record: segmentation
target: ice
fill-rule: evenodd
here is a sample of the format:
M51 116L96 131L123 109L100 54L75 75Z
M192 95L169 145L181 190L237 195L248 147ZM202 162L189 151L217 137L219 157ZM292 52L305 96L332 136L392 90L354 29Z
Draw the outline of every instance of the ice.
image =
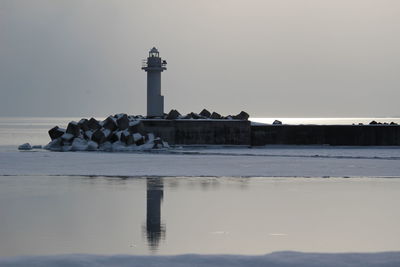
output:
M125 144L120 141L117 141L113 143L112 146L112 151L127 151L129 150Z
M97 143L93 141L89 141L87 144L87 150L90 151L94 151L98 149L98 145Z
M154 143L150 142L140 146L131 146L127 149L122 146L122 151L130 153L105 153L101 151L113 151L113 146L109 141L99 147L100 152L85 153L81 152L69 153L55 153L51 151L38 151L34 153L21 153L16 150L0 149L0 175L34 175L39 174L72 175L163 176L222 176L245 177L400 177L400 148L342 148L318 147L286 147L242 148L222 148L214 147L171 148L167 150L157 150L153 152L139 153L134 151L144 151L153 149ZM60 152L60 148L54 140L45 148Z
M145 256L123 255L89 255L81 254L46 256L24 256L0 259L0 266L34 266L96 266L100 267L105 266L122 266L144 267L163 266L167 267L171 266L176 267L190 266L207 267L215 266L222 267L262 266L277 267L336 267L340 266L353 267L359 266L368 267L379 267L400 266L400 252L362 253L311 253L289 252L277 252L269 254L258 256L228 255L197 255L193 254L172 256Z
M167 144L169 143L165 141L161 142L163 143L163 147L166 148L170 148L169 144Z
M70 145L66 145L62 146L60 151L65 152L73 151L72 150L72 146Z
M127 114L121 113L119 114L115 114L115 119L114 117L115 121L119 119L125 115Z
M61 143L60 139L54 139L54 140L50 142L45 146L44 145L44 149L52 151L59 151L63 150L61 148Z
M104 129L101 131L105 134L104 135L106 138L110 136L109 135L111 134L111 131L108 129Z
M61 139L68 141L73 139L74 137L72 134L68 133L64 133L61 137Z
M144 137L139 133L134 133L133 136L134 142L136 142L142 138Z
M18 147L19 150L32 150L32 146L28 143L25 143L19 146Z
M99 150L102 151L112 151L112 143L107 141L107 142L104 143L99 146Z
M129 122L129 126L134 126L140 123L140 120L134 120Z
M147 134L148 138L148 142L150 143L154 141L155 137L153 133L149 133Z
M88 148L88 142L85 140L81 138L75 138L72 143L71 150L74 151L86 151Z
M122 131L116 131L115 133L119 140L121 139L121 134L124 132Z
M93 131L89 130L85 132L85 135L89 138L87 139L91 139L92 135L93 135Z

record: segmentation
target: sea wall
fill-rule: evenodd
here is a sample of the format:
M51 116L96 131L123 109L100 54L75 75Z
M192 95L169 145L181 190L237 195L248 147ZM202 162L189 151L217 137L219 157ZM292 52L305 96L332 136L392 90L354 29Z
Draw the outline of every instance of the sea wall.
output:
M264 125L260 126L251 126L251 146L261 146L271 144L300 145L325 145L323 144L338 146L338 145L349 146L395 146L400 145L400 126L396 125Z
M149 119L145 120L142 120L145 130L153 133L169 143L173 145L250 145L251 141L251 130L250 121L242 120L180 120Z
M259 125L250 126L250 121L236 120L180 120L148 119L142 120L145 131L153 133L169 143L173 145L248 145L254 146L273 145L281 144L284 145L321 145L344 146L400 146L400 125Z

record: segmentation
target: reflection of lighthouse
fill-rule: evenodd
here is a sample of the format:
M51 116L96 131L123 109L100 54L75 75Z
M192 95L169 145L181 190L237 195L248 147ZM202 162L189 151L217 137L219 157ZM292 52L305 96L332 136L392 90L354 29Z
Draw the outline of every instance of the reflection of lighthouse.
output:
M163 197L163 180L160 178L147 178L147 204L146 227L146 234L148 242L150 249L154 251L157 250L158 245L161 238L165 237L165 228L161 221L161 204Z
M161 74L166 68L166 61L162 60L157 49L154 46L150 51L147 60L144 60L142 69L147 72L147 117L159 117L164 115L164 98L161 94Z

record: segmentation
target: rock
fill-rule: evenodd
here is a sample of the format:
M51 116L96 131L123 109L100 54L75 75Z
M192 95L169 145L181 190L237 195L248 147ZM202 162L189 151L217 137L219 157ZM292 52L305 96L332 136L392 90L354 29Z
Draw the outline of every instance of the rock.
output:
M68 141L64 140L61 140L61 146L71 146L73 139L72 139Z
M168 143L168 142L163 141L162 144L164 148L170 148L169 144Z
M61 151L64 152L72 151L71 150L72 146L70 145L65 145L61 147Z
M106 137L104 133L101 129L99 129L95 131L92 135L91 140L94 141L99 144L103 144L106 140Z
M121 133L120 131L118 132L116 132L112 133L108 139L109 141L113 143L117 141L120 141L120 137Z
M186 115L181 117L181 119L192 119L191 115L189 114Z
M69 134L73 135L74 137L78 137L80 134L80 128L77 122L73 121L69 123L66 130L66 133Z
M117 120L123 116L127 114L123 113L118 113L120 114L116 114L113 116L111 116Z
M134 141L137 146L143 145L145 142L145 137L143 136L139 133L135 133L131 136L133 136Z
M141 138L136 140L135 143L137 146L141 146L141 145L145 144L145 138L142 136Z
M108 129L104 128L101 129L101 130L104 134L104 135L107 140L108 142L110 137L111 137L112 131Z
M88 142L85 140L81 138L75 138L72 143L71 147L71 151L86 151L88 147Z
M121 114L121 117L120 115L116 122L117 123L117 127L121 130L124 130L128 128L129 126L129 119L127 115L128 114Z
M397 123L393 122L391 122L390 125L397 125Z
M25 143L19 146L18 147L19 150L32 150L32 146L28 143Z
M110 116L107 118L102 122L103 128L107 129L111 131L115 131L117 128L118 127L116 122L113 117Z
M61 151L62 147L62 142L61 138L56 138L58 139L55 139L48 143L44 148L44 149L52 151Z
M130 124L128 129L131 134L138 133L142 134L143 136L146 133L144 129L144 124L139 120L128 123Z
M206 118L210 118L211 114L208 110L204 109L198 114Z
M84 136L85 139L90 140L91 140L93 133L93 131L91 130L87 130L89 131L85 131L83 136Z
M176 110L174 109L172 109L168 114L166 117L167 120L174 120L178 119L181 114Z
M130 134L127 130L126 132L122 132L121 137L121 142L127 145L130 145L134 143L134 139L132 135L133 134Z
M154 145L153 148L158 149L163 148L163 144L162 140L158 137L153 140Z
M99 150L106 151L112 151L112 147L113 147L112 143L107 141L108 142L104 142L104 143L99 145Z
M192 112L189 114L190 118L195 119L201 119L201 116L199 114Z
M141 139L143 139L143 136L139 133L135 133L131 136L133 136L134 142L136 142L140 140Z
M32 149L42 149L42 145L34 145L33 144Z
M210 117L212 119L221 119L222 117L219 113L213 112Z
M240 120L248 120L249 116L249 114L243 111L242 111L237 115L232 117L235 119Z
M57 126L54 127L48 131L48 133L51 139L52 140L56 139L60 137L65 133L65 129L60 128Z
M88 122L87 124L89 128L89 129L94 131L101 128L101 126L99 122L100 121L95 120L97 119L91 118Z
M69 133L64 133L61 137L62 141L65 142L71 142L74 137L74 135Z
M121 142L122 141L118 141L112 144L112 151L126 151L128 150L125 143Z
M148 133L145 138L147 144L148 143L152 143L154 141L155 137L153 133Z
M98 150L105 151L127 151L146 150L154 148L160 148L169 147L168 144L158 137L156 139L153 133L146 134L144 125L142 121L143 117L129 116L126 114L119 114L111 116L100 122L93 118L88 120L84 118L77 122L71 120L66 130L62 129L57 126L49 130L49 134L52 141L43 148L54 151L94 151ZM204 118L209 115L206 110L203 110L203 116L195 113L190 114L190 118ZM180 114L177 110L173 110L165 117L174 118L179 118ZM33 149L29 144L23 144L18 149ZM41 148L41 146L37 146L34 148Z
M87 150L90 151L96 151L98 149L98 145L97 143L93 141L89 141L87 144Z
M370 125L374 125L379 124L374 120L369 123Z
M276 125L282 125L282 122L278 120L276 120L271 124Z
M85 118L81 119L78 123L78 125L83 132L85 132L89 130L88 122L90 122L86 119Z

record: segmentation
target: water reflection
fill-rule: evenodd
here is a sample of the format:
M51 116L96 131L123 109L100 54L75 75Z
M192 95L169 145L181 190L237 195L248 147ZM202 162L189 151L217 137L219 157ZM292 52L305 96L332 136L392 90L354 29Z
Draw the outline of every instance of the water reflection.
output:
M0 176L0 257L9 257L23 255L53 255L77 253L92 254L158 254L162 255L181 254L266 254L274 251L295 250L299 251L332 252L361 251L365 252L399 250L400 246L400 210L398 206L400 199L400 179L370 178L244 178L223 177L217 178L202 177L182 178L151 178L125 179L105 177L92 178L55 176ZM168 223L168 229L163 225Z
M149 248L152 251L157 251L160 241L160 240L165 238L165 225L161 221L161 203L163 199L163 187L164 187L162 178L147 178L147 199L146 222L146 235Z

